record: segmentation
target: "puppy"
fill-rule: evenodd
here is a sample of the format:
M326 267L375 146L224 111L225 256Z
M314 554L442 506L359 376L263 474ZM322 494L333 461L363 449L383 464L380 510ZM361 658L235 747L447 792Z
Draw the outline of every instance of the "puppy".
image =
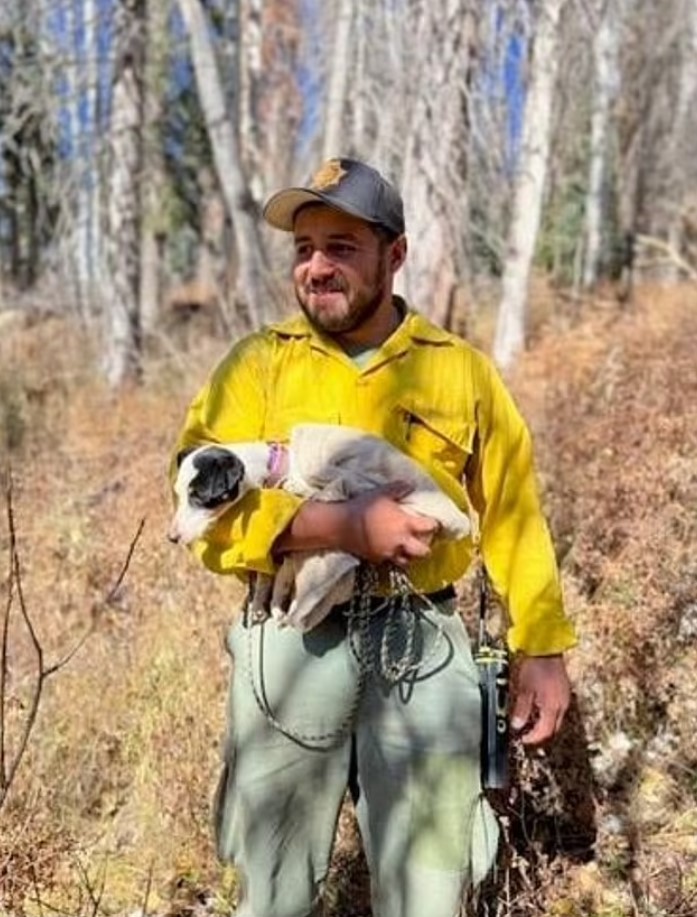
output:
M349 499L389 483L402 482L411 489L401 502L404 510L433 518L441 525L439 534L459 540L471 532L470 520L415 461L379 437L348 427L323 424L300 424L293 429L288 446L259 442L203 446L181 454L174 488L177 506L168 535L172 541L188 543L202 536L221 514L253 488L279 486L301 497L329 502ZM322 620L334 605L350 599L359 559L341 551L295 552L288 554L275 578L260 577L252 599L252 612L271 613L278 621L306 632Z

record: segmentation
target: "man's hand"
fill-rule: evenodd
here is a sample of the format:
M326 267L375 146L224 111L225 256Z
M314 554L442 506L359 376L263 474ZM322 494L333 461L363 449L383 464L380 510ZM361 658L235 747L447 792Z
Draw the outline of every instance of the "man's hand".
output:
M521 740L524 744L537 745L552 737L558 732L570 701L571 690L563 655L523 657L519 664L516 681L516 693L511 723L513 731L520 731L531 725L530 730L524 733Z
M387 561L405 568L411 560L427 556L430 550L430 542L440 526L435 520L405 512L397 502L409 492L403 485L395 484L364 494L345 503L348 512L346 525L341 538L341 549L375 564Z
M398 503L409 493L409 487L396 483L369 492L344 502L333 503L305 502L288 527L276 540L275 549L278 553L300 550L330 549L343 551L377 565L387 561L403 567L411 561L428 555L431 541L440 526L435 520L406 512Z

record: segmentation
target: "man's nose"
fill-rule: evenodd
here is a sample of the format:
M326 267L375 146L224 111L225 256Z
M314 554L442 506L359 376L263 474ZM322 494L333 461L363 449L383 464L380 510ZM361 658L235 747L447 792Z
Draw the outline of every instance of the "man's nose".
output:
M311 276L316 278L329 276L334 273L335 267L331 259L321 249L316 249L313 253L308 265L309 271Z

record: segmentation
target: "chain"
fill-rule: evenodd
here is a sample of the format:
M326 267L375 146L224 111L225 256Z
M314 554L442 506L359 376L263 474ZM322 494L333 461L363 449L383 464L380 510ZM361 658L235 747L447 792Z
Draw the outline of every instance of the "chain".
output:
M247 624L248 673L255 701L269 724L288 738L305 747L316 750L328 750L339 745L351 731L356 719L368 678L375 675L394 686L427 665L438 651L444 634L437 607L427 596L416 592L407 574L397 567L390 567L388 579L390 593L377 605L373 604L379 584L377 568L362 563L357 571L354 591L346 612L348 645L357 665L358 673L355 694L350 708L337 729L317 734L301 732L281 722L271 708L264 692L264 637L267 620ZM420 619L436 629L436 636L428 653L420 660L416 639ZM373 621L384 612L384 623L378 653L374 652ZM258 668L259 688L254 677L254 629L258 629ZM436 620L432 621L427 615L428 611L436 612ZM395 650L398 641L402 646Z

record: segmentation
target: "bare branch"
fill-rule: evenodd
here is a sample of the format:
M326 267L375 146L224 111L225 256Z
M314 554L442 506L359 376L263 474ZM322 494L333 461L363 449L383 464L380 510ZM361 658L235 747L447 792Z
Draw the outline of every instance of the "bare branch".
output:
M154 862L151 860L149 865L147 879L140 913L142 917L147 917L147 910L152 884L154 868Z
M130 543L125 560L114 584L103 601L94 607L92 622L70 651L58 661L44 670L44 678L54 674L70 662L94 631L98 617L100 611L114 602L128 570L136 545L142 534L146 519L142 518Z
M106 883L107 867L107 861L103 861L97 887L90 877L86 868L77 856L75 861L85 889L90 900L91 906L91 910L90 917L97 917L103 896Z
M5 706L9 628L9 623L14 591L14 554L11 546L10 550L7 586L7 599L3 616L0 649L0 792L4 791L7 784L5 749ZM11 514L11 473L9 467L6 471L6 501L8 509L8 514Z
M697 281L697 269L687 262L686 259L667 242L659 238L642 234L637 234L636 238L637 242L647 248L656 250L665 255L669 262L673 263L678 269L685 273L690 280Z
M23 589L21 565L18 551L13 499L13 485L11 473L8 469L6 481L6 496L9 539L10 563L7 599L2 624L0 651L0 810L4 803L24 755L35 724L45 683L48 678L56 673L69 663L94 631L98 617L94 613L91 623L69 652L52 665L47 666L44 661L44 651L28 609ZM37 661L36 683L17 747L8 766L5 733L5 721L7 680L7 662L9 638L9 622L12 605L15 595L18 600L22 618L30 637ZM146 521L142 518L129 546L125 560L114 584L97 610L108 606L114 601L128 570L137 543L143 531Z

